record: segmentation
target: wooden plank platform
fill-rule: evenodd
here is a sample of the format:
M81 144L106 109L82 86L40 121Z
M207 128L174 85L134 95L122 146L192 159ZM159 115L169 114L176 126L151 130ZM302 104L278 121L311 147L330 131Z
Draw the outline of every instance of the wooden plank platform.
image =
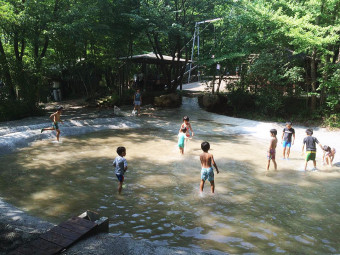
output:
M92 233L96 233L104 230L106 233L108 230L108 219L103 219L105 220L101 222L107 227L100 226L96 223L88 219L89 217L82 218L80 217L73 217L68 220L51 229L34 240L29 243L24 245L9 253L11 255L51 255L59 253L67 248L77 241L91 234Z

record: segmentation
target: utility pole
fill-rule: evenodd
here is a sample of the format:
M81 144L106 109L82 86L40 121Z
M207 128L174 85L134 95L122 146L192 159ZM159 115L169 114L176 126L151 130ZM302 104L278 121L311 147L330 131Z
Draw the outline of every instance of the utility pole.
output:
M207 23L211 23L217 21L222 20L222 18L214 18L216 19L212 19L198 22L195 23L195 28L193 37L193 41L191 57L191 61L189 66L188 83L190 82L192 65L193 61L195 44L197 38L197 61L199 61L200 47L200 42L199 38L200 36L199 25L202 24ZM200 81L200 77L199 68L197 65L198 75L199 73L198 78Z

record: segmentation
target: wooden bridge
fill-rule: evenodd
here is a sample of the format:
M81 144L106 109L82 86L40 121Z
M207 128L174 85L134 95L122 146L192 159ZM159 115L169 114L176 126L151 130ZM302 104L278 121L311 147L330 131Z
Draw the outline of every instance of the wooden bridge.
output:
M105 217L99 218L98 214L88 211L77 217L73 217L66 221L54 227L45 233L41 235L36 239L28 243L21 246L15 250L9 253L9 255L48 255L57 254L69 247L76 242L82 239L101 232L108 232L108 218Z

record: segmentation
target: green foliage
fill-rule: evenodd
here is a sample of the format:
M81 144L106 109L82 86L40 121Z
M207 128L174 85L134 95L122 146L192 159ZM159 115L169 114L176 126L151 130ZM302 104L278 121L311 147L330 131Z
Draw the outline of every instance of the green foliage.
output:
M26 101L8 100L1 100L0 103L0 121L7 121L19 119L36 115L40 115L43 113L42 109L38 108L36 105Z
M320 86L318 90L320 91L324 89L327 93L326 98L326 105L327 109L329 112L333 112L340 111L340 63L332 65L329 65L324 68L324 72L328 73L326 74L331 74L331 77L324 77L319 79L320 82Z
M1 96L3 100L17 100L19 109L24 101L33 105L45 98L51 81L56 79L68 84L70 91L87 96L105 98L120 87L123 82L132 78L119 75L123 68L121 57L147 52L155 51L160 54L190 58L195 23L216 18L223 18L215 23L200 23L200 57L199 62L201 74L209 76L216 74L216 63L221 65L220 76L227 73L234 74L236 68L242 69L242 81L237 88L242 89L231 92L229 96L235 111L245 111L253 106L263 115L287 115L287 102L302 96L321 98L318 111L330 116L339 112L339 94L340 74L338 60L339 56L340 24L340 5L338 0L276 1L255 1L251 0L233 1L217 0L205 1L195 0L182 2L173 0L147 1L123 0L119 1L105 0L91 0L77 1L73 0L17 1L0 0L0 79L5 85ZM184 71L174 62L169 65L164 65L158 68L167 84L171 84L171 90L175 90ZM117 102L116 94L109 99L110 104L132 103L132 92L126 91ZM298 106L308 117L311 108L317 106L306 103ZM138 68L125 66L128 75L136 72ZM243 91L249 87L253 89L255 96ZM249 58L250 54L256 54L257 58ZM101 86L100 80L105 80L105 86Z
M334 113L336 114L331 114L328 116L324 118L323 122L324 126L327 126L333 128L340 128L340 113Z
M233 108L234 115L240 112L250 111L250 110L254 109L255 103L254 96L252 95L248 92L241 89L237 89L227 94L228 101L228 105Z
M272 88L268 87L264 88L262 88L256 97L255 101L255 105L258 112L264 115L269 116L277 116L282 115L283 111L284 104L283 103L284 100L281 92Z

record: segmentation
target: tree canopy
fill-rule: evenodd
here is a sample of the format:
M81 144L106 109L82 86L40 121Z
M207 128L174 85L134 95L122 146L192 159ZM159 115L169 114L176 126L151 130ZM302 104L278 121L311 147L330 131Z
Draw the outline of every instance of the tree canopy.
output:
M243 81L238 88L244 90L250 85L255 85L256 89L255 94L261 94L264 87L272 93L280 91L282 99L286 92L291 96L306 96L306 111L324 110L330 115L339 113L339 93L340 75L339 71L340 25L339 17L340 5L339 0L281 0L276 1L262 0L158 0L124 0L120 1L106 0L83 1L67 0L0 0L0 82L0 112L5 115L7 104L21 105L33 112L38 102L44 101L49 92L51 80L59 80L65 83L69 93L90 96L103 88L103 82L107 91L117 91L128 77L122 77L120 72L124 65L123 57L150 52L155 52L161 60L163 55L173 56L172 64L162 64L160 68L165 81L172 92L186 79L187 66L176 64L176 59L182 58L189 60L191 55L194 30L196 22L217 18L222 18L217 22L200 24L201 49L199 63L205 75L214 74L217 62L222 66L221 78L226 72L232 72L238 67L242 72ZM256 59L248 64L247 60L251 54L256 54Z

